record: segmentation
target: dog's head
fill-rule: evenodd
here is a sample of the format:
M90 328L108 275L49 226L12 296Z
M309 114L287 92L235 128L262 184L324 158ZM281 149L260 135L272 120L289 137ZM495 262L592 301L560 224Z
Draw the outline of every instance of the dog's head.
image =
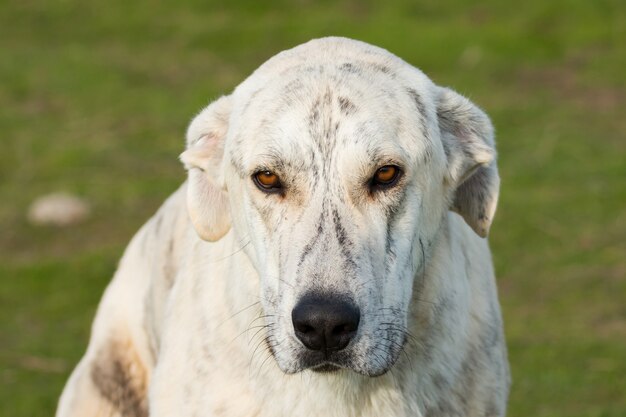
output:
M485 237L494 214L499 185L491 124L487 116L467 99L450 90L434 85L423 73L382 49L348 39L328 38L310 42L271 58L229 96L222 97L202 111L189 126L187 151L181 156L189 171L188 200L189 214L201 238L211 241L219 239L232 227L239 238L252 242L244 248L260 277L262 306L268 318L268 342L281 369L289 374L306 369L326 371L344 367L369 376L384 374L395 363L406 341L413 282L423 268L428 244L435 238L449 209L458 212L478 235Z

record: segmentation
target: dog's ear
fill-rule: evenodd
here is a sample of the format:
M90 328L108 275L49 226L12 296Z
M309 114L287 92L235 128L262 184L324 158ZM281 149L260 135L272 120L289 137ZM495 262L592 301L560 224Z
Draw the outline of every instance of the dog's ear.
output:
M192 121L187 131L187 150L181 154L180 158L188 172L187 201L188 212L191 220L199 236L203 239L209 241L217 241L229 231L231 222L227 192L225 188L222 170L225 141L231 109L231 100L229 96L224 96L212 103L198 114Z
M447 159L447 171L445 181L453 191L450 209L460 214L471 228L481 237L486 237L495 213L498 198L500 181L496 164L496 155L493 128L488 116L468 99L449 89L438 87L437 104L437 116L443 144Z

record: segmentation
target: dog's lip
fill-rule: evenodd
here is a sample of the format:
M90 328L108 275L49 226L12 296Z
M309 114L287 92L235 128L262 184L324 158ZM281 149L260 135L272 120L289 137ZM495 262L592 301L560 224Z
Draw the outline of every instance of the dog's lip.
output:
M311 370L315 372L324 373L333 372L342 369L351 369L349 357L345 357L343 350L341 353L337 352L318 352L308 351L300 358L301 370Z
M406 343L406 339L401 342L402 346L392 360L382 368L374 370L364 368L356 363L350 348L358 343L360 340L357 336L356 340L351 340L347 348L340 351L327 351L330 357L319 351L312 351L305 349L299 353L297 361L294 365L295 366L285 373L291 374L309 370L319 374L326 374L338 372L339 370L352 371L363 376L375 378L386 374L391 370L400 356L400 352L403 350ZM272 348L271 353L275 356Z
M337 372L343 369L344 370L352 371L367 377L373 378L381 376L386 374L390 370L393 365L380 370L376 372L368 372L357 369L350 366L345 365L341 365L333 362L324 361L317 364L310 366L304 369L321 374L328 374Z
M335 372L341 369L342 368L338 365L330 362L326 362L326 361L319 364L313 366L309 368L311 370L315 372L322 373L330 373Z

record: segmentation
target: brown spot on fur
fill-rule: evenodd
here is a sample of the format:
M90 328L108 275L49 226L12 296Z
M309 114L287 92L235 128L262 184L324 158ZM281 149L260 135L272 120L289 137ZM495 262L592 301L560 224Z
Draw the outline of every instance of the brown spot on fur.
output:
M136 352L130 342L125 343L117 341L113 341L100 351L91 368L91 378L99 393L124 417L148 417L148 410L146 392L146 372Z
M385 65L377 63L370 63L369 65L375 70L385 74L389 74L393 76L394 75L389 67Z
M341 113L347 116L352 114L356 112L357 108L355 104L347 98L345 97L338 97L339 104Z
M219 404L213 411L213 415L217 417L226 416L228 415L228 407L224 404Z
M339 68L342 71L355 74L361 72L361 69L353 64L354 63L347 62L340 65Z

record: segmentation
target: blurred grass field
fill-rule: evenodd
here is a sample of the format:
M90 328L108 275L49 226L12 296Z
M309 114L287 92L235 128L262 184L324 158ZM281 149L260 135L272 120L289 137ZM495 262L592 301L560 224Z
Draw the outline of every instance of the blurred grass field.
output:
M422 69L439 84L451 86L470 97L491 115L497 130L502 188L499 210L490 236L504 313L514 382L510 399L509 416L567 416L626 417L626 5L622 0L501 2L439 1L284 1L268 3L258 1L188 2L38 0L0 1L0 416L51 416L67 376L84 351L96 305L129 238L185 177L177 158L183 147L183 133L192 115L212 99L229 91L272 54L312 38L333 34L352 37L382 46ZM76 193L91 201L94 209L89 221L64 229L33 227L24 218L29 204L40 194L60 190Z

